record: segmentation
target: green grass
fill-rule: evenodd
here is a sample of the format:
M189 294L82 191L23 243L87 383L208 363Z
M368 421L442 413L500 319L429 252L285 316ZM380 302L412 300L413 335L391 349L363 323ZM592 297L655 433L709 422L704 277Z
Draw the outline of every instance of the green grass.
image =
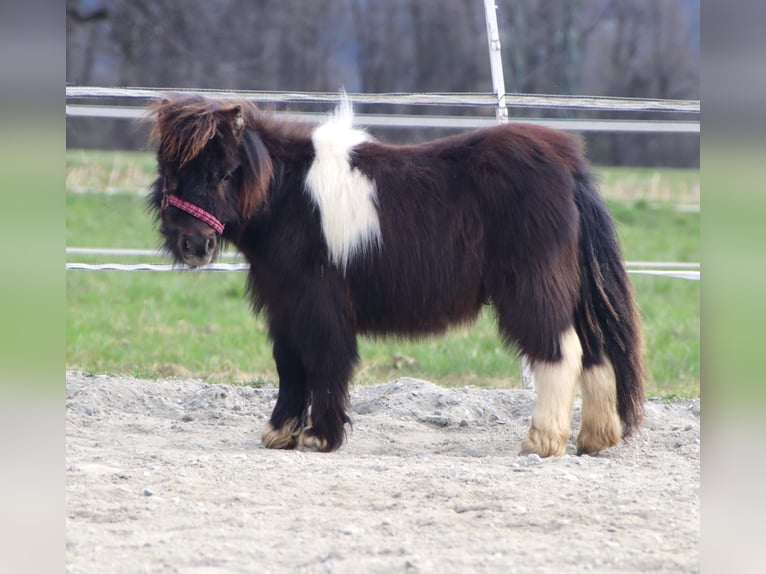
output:
M144 198L134 193L123 193L107 194L97 193L67 193L66 208L66 242L68 247L133 248L158 248L159 240L153 228L153 221L146 211Z
M277 378L263 320L251 314L244 293L244 273L140 273L68 271L67 276L67 367L88 372L133 374L140 377L191 376L217 382L259 383ZM486 310L472 327L453 330L445 336L418 341L359 339L362 361L356 375L356 383L382 382L403 375L424 378L443 385L519 386L519 370L515 358L500 344L491 310ZM650 393L659 396L699 396L699 282L657 277L632 276L643 320ZM609 200L627 260L699 261L699 213L677 213L670 204L638 198ZM76 193L70 190L67 194L67 246L155 248L158 240L141 196L135 193ZM154 164L147 154L67 152L67 173L95 173L93 180L84 179L70 189L97 188L111 181L114 189L144 187L153 177ZM603 179L622 177L632 182L646 176L638 170L601 170ZM668 179L678 189L683 189L681 170L669 170ZM69 261L105 261L104 257L68 256ZM687 172L687 181L698 182L698 171Z
M156 175L156 164L152 154L144 152L119 151L66 150L66 186L71 190L117 191L146 189ZM700 203L700 170L661 168L596 167L595 170L601 185L602 192L607 198L623 200L643 200L650 202Z
M121 191L145 188L150 184L156 173L156 165L153 155L145 152L119 152L83 150L67 150L66 157L66 185L68 190L85 191L89 190L100 191Z
M222 382L256 380L261 377L274 378L274 373L262 321L255 321L249 312L243 291L244 274L180 273L158 273L86 272L69 271L67 279L68 290L67 357L68 367L102 373L131 373L141 377L170 376L195 376Z
M700 200L700 170L665 168L605 167L598 167L596 170L602 191L607 198L626 200L643 200L649 202L671 202L679 204L698 204Z

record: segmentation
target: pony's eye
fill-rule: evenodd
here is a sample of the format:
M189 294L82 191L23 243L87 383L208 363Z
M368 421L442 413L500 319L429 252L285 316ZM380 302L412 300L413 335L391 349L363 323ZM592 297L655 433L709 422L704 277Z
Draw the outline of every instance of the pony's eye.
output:
M231 172L227 173L223 176L221 181L226 182L230 180L231 178Z

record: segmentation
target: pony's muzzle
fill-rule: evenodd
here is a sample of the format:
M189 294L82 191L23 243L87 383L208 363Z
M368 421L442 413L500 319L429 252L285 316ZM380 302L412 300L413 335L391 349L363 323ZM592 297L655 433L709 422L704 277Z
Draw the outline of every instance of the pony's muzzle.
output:
M179 238L178 250L182 260L188 265L192 267L198 267L210 263L218 247L218 240L215 234L204 235L202 234L181 234Z

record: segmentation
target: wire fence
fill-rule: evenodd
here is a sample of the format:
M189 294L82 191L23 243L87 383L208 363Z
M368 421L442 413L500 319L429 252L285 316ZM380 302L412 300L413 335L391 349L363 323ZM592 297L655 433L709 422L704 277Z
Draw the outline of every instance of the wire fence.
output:
M567 118L569 119L553 118L514 117L512 121L541 125L565 131L592 132L674 133L700 133L700 121L670 120L645 120ZM354 118L355 124L365 127L471 129L496 125L497 121L494 117L484 116L430 115L395 114L373 114L357 113ZM67 115L73 117L133 120L139 120L145 117L145 110L141 108L105 105L101 106L73 104L65 106ZM307 112L283 112L274 114L290 120L315 123L326 114Z
M507 107L625 112L668 112L700 115L700 100L679 100L527 94L508 94L476 93L399 93L355 94L345 94L355 104L404 104L424 106L454 106L495 108L501 98ZM65 89L67 100L94 101L98 103L67 103L66 112L69 117L94 117L137 120L145 116L144 103L170 92L184 92L219 98L243 99L261 103L337 103L339 93L321 92L284 92L229 90L206 90L69 86ZM583 131L700 133L700 120L663 120L514 118L514 121L526 121L566 130ZM358 114L355 118L360 125L394 127L436 127L465 128L495 125L498 121L495 117L391 114ZM94 263L72 262L66 264L67 270L106 271L150 271L154 272L245 271L250 268L244 263L216 263L193 270L177 265L153 263ZM694 280L700 280L699 263L655 262L625 262L628 273ZM128 249L111 250L87 248L67 248L67 254L150 256L158 256L156 251ZM325 114L306 112L282 112L286 116L301 121L315 121ZM136 106L113 105L107 102L126 99L136 101ZM222 258L237 257L227 253Z
M66 86L66 99L83 98L123 98L147 101L161 97L165 94L183 92L225 99L242 99L260 103L336 103L339 98L338 92L288 92L166 88ZM605 111L645 112L646 111L700 114L700 101L650 98L603 97L598 96L507 93L504 96L507 107L598 110ZM492 93L481 92L447 93L350 93L346 94L353 104L394 104L484 107L496 107L498 97Z
M662 112L700 116L700 100L610 97L574 95L506 93L499 96L493 93L467 92L463 93L355 93L345 94L353 104L368 104L454 107L494 109L502 100L504 108L603 111L632 113L641 112ZM170 92L195 94L223 99L247 100L260 104L336 104L341 94L333 92L283 92L236 90L209 90L168 88L67 86L66 91L66 116L73 117L137 120L146 117L145 104ZM587 132L700 133L699 117L691 120L566 118L512 117L511 121L539 124L562 130ZM394 113L377 114L359 113L355 118L358 125L370 127L409 128L476 128L497 124L497 119L491 116L463 115L401 114ZM316 112L272 112L298 121L315 122L324 115ZM133 101L133 105L116 105L126 100Z
M249 271L249 264L212 263L198 268L192 268L171 264L156 264L146 263L126 264L112 263L94 264L78 262L66 263L66 269L73 271L117 271L132 272L139 271L162 272L218 272ZM660 276L665 277L692 280L700 280L700 271L673 269L630 269L626 271L631 274Z
M356 121L363 126L406 127L469 128L493 125L507 118L506 108L562 110L629 113L650 112L696 115L696 119L686 120L606 119L513 118L513 121L524 121L572 131L700 133L700 100L610 97L575 95L505 93L500 56L499 36L495 32L494 3L488 0L484 3L488 26L490 57L494 64L493 77L494 92L436 93L352 93L344 95L354 104L368 104L484 108L498 109L497 117L483 116L380 114L357 114ZM291 92L131 87L66 86L66 116L71 117L88 117L135 120L146 117L145 104L170 92L181 92L225 99L247 100L260 104L335 104L340 98L336 92ZM215 263L193 270L178 265L153 263L97 263L67 262L66 270L180 272L187 271L246 271L250 267L245 263ZM659 262L625 262L628 273L694 280L700 280L699 263ZM121 249L67 248L67 254L123 256L158 256L157 252L147 250ZM316 121L321 113L291 111L281 113L299 121ZM237 254L224 253L221 258L236 258ZM129 105L117 105L126 101L133 102Z
M134 272L138 271L159 272L240 272L249 271L249 265L243 262L229 263L218 262L193 269L183 265L145 262L124 264L111 262L103 263L69 262L65 264L67 270L76 271L113 271ZM650 275L691 280L700 280L700 262L691 262L626 261L625 266L628 273L640 275ZM124 257L159 257L163 255L162 251L142 249L80 248L76 247L66 248L67 255L78 255ZM238 252L224 251L217 256L221 259L234 260L243 258Z

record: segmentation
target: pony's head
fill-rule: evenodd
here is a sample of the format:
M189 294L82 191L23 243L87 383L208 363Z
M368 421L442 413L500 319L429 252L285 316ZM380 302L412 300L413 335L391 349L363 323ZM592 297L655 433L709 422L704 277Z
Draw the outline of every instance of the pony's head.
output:
M156 120L149 139L157 146L158 175L149 198L149 207L158 216L165 249L178 261L196 267L212 262L220 249L221 239L235 240L243 225L265 204L272 175L272 164L265 146L255 131L247 129L254 119L255 108L246 102L221 101L195 96L184 95L167 97L150 105L149 110Z

